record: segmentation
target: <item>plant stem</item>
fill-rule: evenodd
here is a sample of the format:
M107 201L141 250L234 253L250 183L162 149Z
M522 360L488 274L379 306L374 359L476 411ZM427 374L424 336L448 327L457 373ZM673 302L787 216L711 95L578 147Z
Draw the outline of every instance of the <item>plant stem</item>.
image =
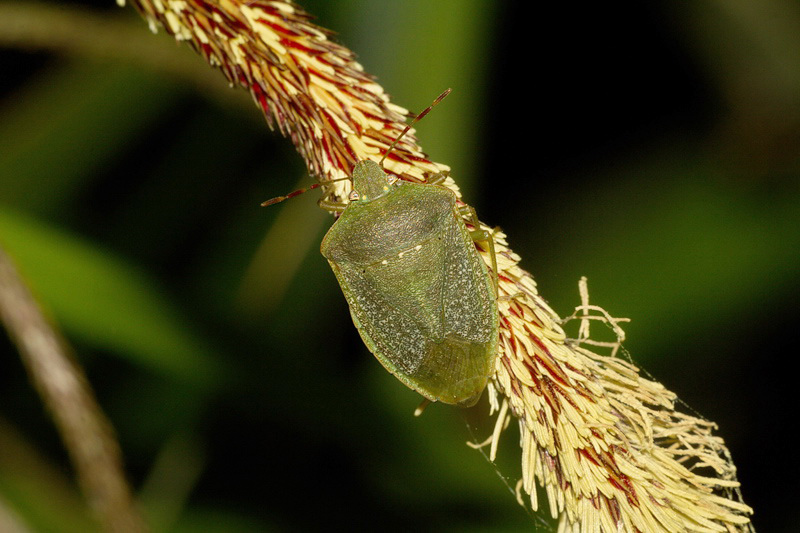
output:
M79 482L92 509L105 529L110 532L133 533L145 531L144 523L135 506L123 470L120 450L110 425L96 401L84 374L74 360L64 340L45 316L17 272L9 257L0 248L0 319L18 348L23 362L33 383L51 414L75 468Z

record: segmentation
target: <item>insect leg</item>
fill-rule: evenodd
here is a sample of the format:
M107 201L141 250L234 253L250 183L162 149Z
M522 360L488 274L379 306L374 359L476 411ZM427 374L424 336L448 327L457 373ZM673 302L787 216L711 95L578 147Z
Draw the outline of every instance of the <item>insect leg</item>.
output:
M348 203L330 200L326 198L321 198L318 202L319 207L332 212L340 213L344 211L348 204Z
M498 276L497 263L493 237L490 232L482 228L480 221L475 210L472 206L466 205L459 206L459 212L463 217L467 218L469 223L473 226L474 230L469 232L473 241L478 242L485 242L487 245L491 263L493 279L496 299L498 296Z
M421 416L426 408L431 402L432 401L426 398L425 398L415 410L414 414L415 418Z
M449 176L449 171L445 171L426 177L426 183L432 185L441 185Z

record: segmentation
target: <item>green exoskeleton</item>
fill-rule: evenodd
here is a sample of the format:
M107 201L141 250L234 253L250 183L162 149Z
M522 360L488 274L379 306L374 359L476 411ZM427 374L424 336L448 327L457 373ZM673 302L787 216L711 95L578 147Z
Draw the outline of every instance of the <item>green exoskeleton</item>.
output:
M431 401L470 406L477 402L493 371L498 347L498 320L496 284L496 265L491 236L481 228L474 211L468 206L459 206L455 193L439 184L445 178L441 173L425 184L394 181L375 160L361 160L355 166L351 176L353 187L349 204L340 205L341 214L321 242L321 253L328 260L348 303L353 321L366 345L382 364L402 382ZM494 269L494 279L474 245L476 241L486 241ZM467 229L463 216L469 216L474 230ZM418 120L430 110L432 105L414 119ZM434 106L446 95L448 90L435 101ZM408 131L413 122L395 141ZM280 197L266 204L286 198Z
M394 185L378 163L366 159L357 163L353 171L353 189L356 194L322 241L321 252L331 265L349 305L353 321L366 345L386 369L429 400L468 406L477 402L493 370L498 341L498 317L495 290L485 263L475 248L473 236L485 241L486 235L474 235L467 229L453 192L439 185L408 183Z

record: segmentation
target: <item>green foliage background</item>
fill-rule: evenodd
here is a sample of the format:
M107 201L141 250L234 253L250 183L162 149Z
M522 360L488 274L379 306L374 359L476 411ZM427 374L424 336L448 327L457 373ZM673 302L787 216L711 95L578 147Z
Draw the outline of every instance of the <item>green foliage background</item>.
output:
M115 39L89 18L81 32L100 41L86 46L7 44L0 52L0 240L72 344L119 436L130 475L156 531L385 530L498 531L548 527L521 511L491 465L463 444L470 436L459 410L434 404L419 420L410 415L420 399L381 369L359 341L334 278L316 248L331 219L316 207L314 193L266 210L258 202L311 181L289 141L271 133L243 91L226 90L200 59L162 34L153 37L132 9L119 10L108 2L62 1L44 5L86 7L130 31ZM446 163L483 220L501 227L555 309L566 316L578 302L577 279L587 274L592 300L617 316L631 316L628 347L635 360L702 414L718 422L739 467L745 498L756 510L756 525L769 531L791 531L798 462L784 431L796 378L784 368L797 352L786 347L800 286L800 179L800 6L795 2L625 2L614 6L542 4L528 12L520 3L471 0L385 2L303 2L323 26L336 30L399 104L419 111L447 86L454 93L417 127L421 143L435 160ZM77 492L64 451L8 340L0 343L0 506L11 509L36 531L88 531L93 528ZM505 435L499 473L518 477L516 433Z

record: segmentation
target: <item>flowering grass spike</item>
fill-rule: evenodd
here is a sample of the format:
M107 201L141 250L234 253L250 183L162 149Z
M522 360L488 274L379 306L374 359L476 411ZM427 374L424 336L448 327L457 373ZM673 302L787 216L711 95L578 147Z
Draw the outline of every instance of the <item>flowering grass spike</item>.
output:
M635 366L613 355L601 355L590 339L568 340L560 318L538 294L533 277L518 266L520 259L508 246L503 233L482 227L493 235L498 270L499 354L488 388L493 411L497 411L497 427L490 444L495 452L501 430L512 416L520 425L523 478L520 483L534 509L538 508L535 484L544 485L551 514L560 520L560 532L670 531L715 532L751 530L750 508L741 501L733 465L722 439L713 435L714 423L677 411L675 395L660 384L642 377ZM383 90L355 60L352 52L333 41L330 32L312 24L309 16L293 3L279 1L207 0L131 0L155 31L161 27L180 41L186 41L233 84L247 88L271 125L290 137L312 172L324 183L350 175L355 164L364 159L380 160L404 126L408 111L391 103ZM420 182L450 169L427 159L410 132L386 158L383 167L405 181ZM323 185L326 200L346 203L351 185L347 179ZM459 194L450 177L443 184Z

